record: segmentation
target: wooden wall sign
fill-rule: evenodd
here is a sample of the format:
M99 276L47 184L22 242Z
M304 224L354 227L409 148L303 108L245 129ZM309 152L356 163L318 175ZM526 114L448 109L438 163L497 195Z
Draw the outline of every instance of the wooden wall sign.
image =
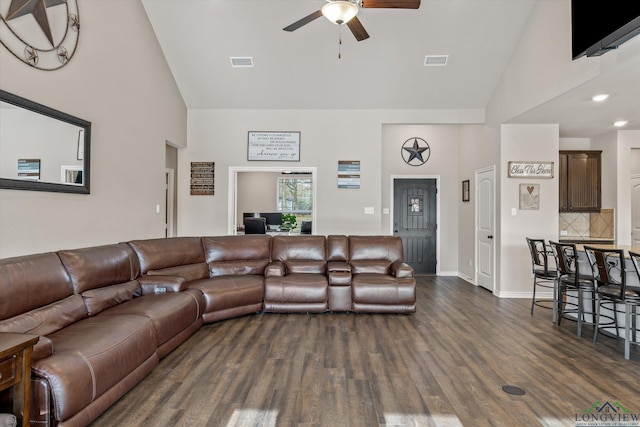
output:
M214 195L214 178L215 162L191 162L191 169L190 192L191 195Z

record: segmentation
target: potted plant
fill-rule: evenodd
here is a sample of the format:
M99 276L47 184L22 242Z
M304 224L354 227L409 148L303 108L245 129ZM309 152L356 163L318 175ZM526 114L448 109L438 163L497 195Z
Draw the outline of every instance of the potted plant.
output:
M289 214L283 213L282 217L282 221L281 230L286 230L290 231L296 228L297 224L297 220L295 215L293 214Z

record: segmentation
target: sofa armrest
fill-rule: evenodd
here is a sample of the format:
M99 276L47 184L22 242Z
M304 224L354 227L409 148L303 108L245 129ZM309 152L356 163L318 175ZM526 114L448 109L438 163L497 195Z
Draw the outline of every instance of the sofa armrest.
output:
M345 261L330 261L327 265L327 270L330 272L351 272L351 265L349 264Z
M142 276L137 279L140 285L143 295L154 294L160 294L168 292L180 292L186 289L186 281L183 277L175 276L153 275L145 275L147 276Z
M280 261L273 261L267 265L265 269L265 277L281 277L285 275L285 268L284 264Z
M413 268L404 262L396 261L391 264L390 269L391 275L397 278L410 278L414 276L414 272Z

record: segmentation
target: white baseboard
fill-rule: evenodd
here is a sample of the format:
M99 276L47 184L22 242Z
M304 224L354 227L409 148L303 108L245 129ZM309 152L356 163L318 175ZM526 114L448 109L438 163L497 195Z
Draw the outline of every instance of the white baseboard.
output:
M475 286L475 284L474 280L470 277L466 275L459 272L457 273L457 277L458 277L467 282Z

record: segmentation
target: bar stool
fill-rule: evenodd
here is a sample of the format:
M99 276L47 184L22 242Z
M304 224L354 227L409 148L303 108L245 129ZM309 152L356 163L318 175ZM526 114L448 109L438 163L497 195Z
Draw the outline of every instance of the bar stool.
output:
M549 308L553 309L552 320L556 324L557 302L557 270L553 269L549 258L553 258L553 253L548 247L543 239L534 239L526 237L527 242L531 256L533 280L533 291L531 308L530 313L533 314L535 305L545 308ZM553 299L536 299L536 293L537 287L553 289ZM552 308L544 304L552 301Z
M577 336L582 336L582 324L595 325L595 286L592 276L580 272L580 264L578 260L578 253L575 244L565 243L550 241L549 243L553 252L558 272L558 276L557 307L558 311L556 324L559 326L563 317L568 319L577 321ZM575 303L566 301L567 292L576 292L577 300ZM584 305L587 294L589 296L590 306L587 310ZM566 316L573 313L576 313L576 318ZM591 315L591 320L587 320L587 315ZM570 306L567 310L566 306Z
M627 282L624 291L621 295L624 299L625 307L625 359L629 359L631 344L640 345L640 339L638 335L640 332L640 325L638 325L638 308L640 305L640 253L630 251L628 252L638 278L638 286L630 286Z

